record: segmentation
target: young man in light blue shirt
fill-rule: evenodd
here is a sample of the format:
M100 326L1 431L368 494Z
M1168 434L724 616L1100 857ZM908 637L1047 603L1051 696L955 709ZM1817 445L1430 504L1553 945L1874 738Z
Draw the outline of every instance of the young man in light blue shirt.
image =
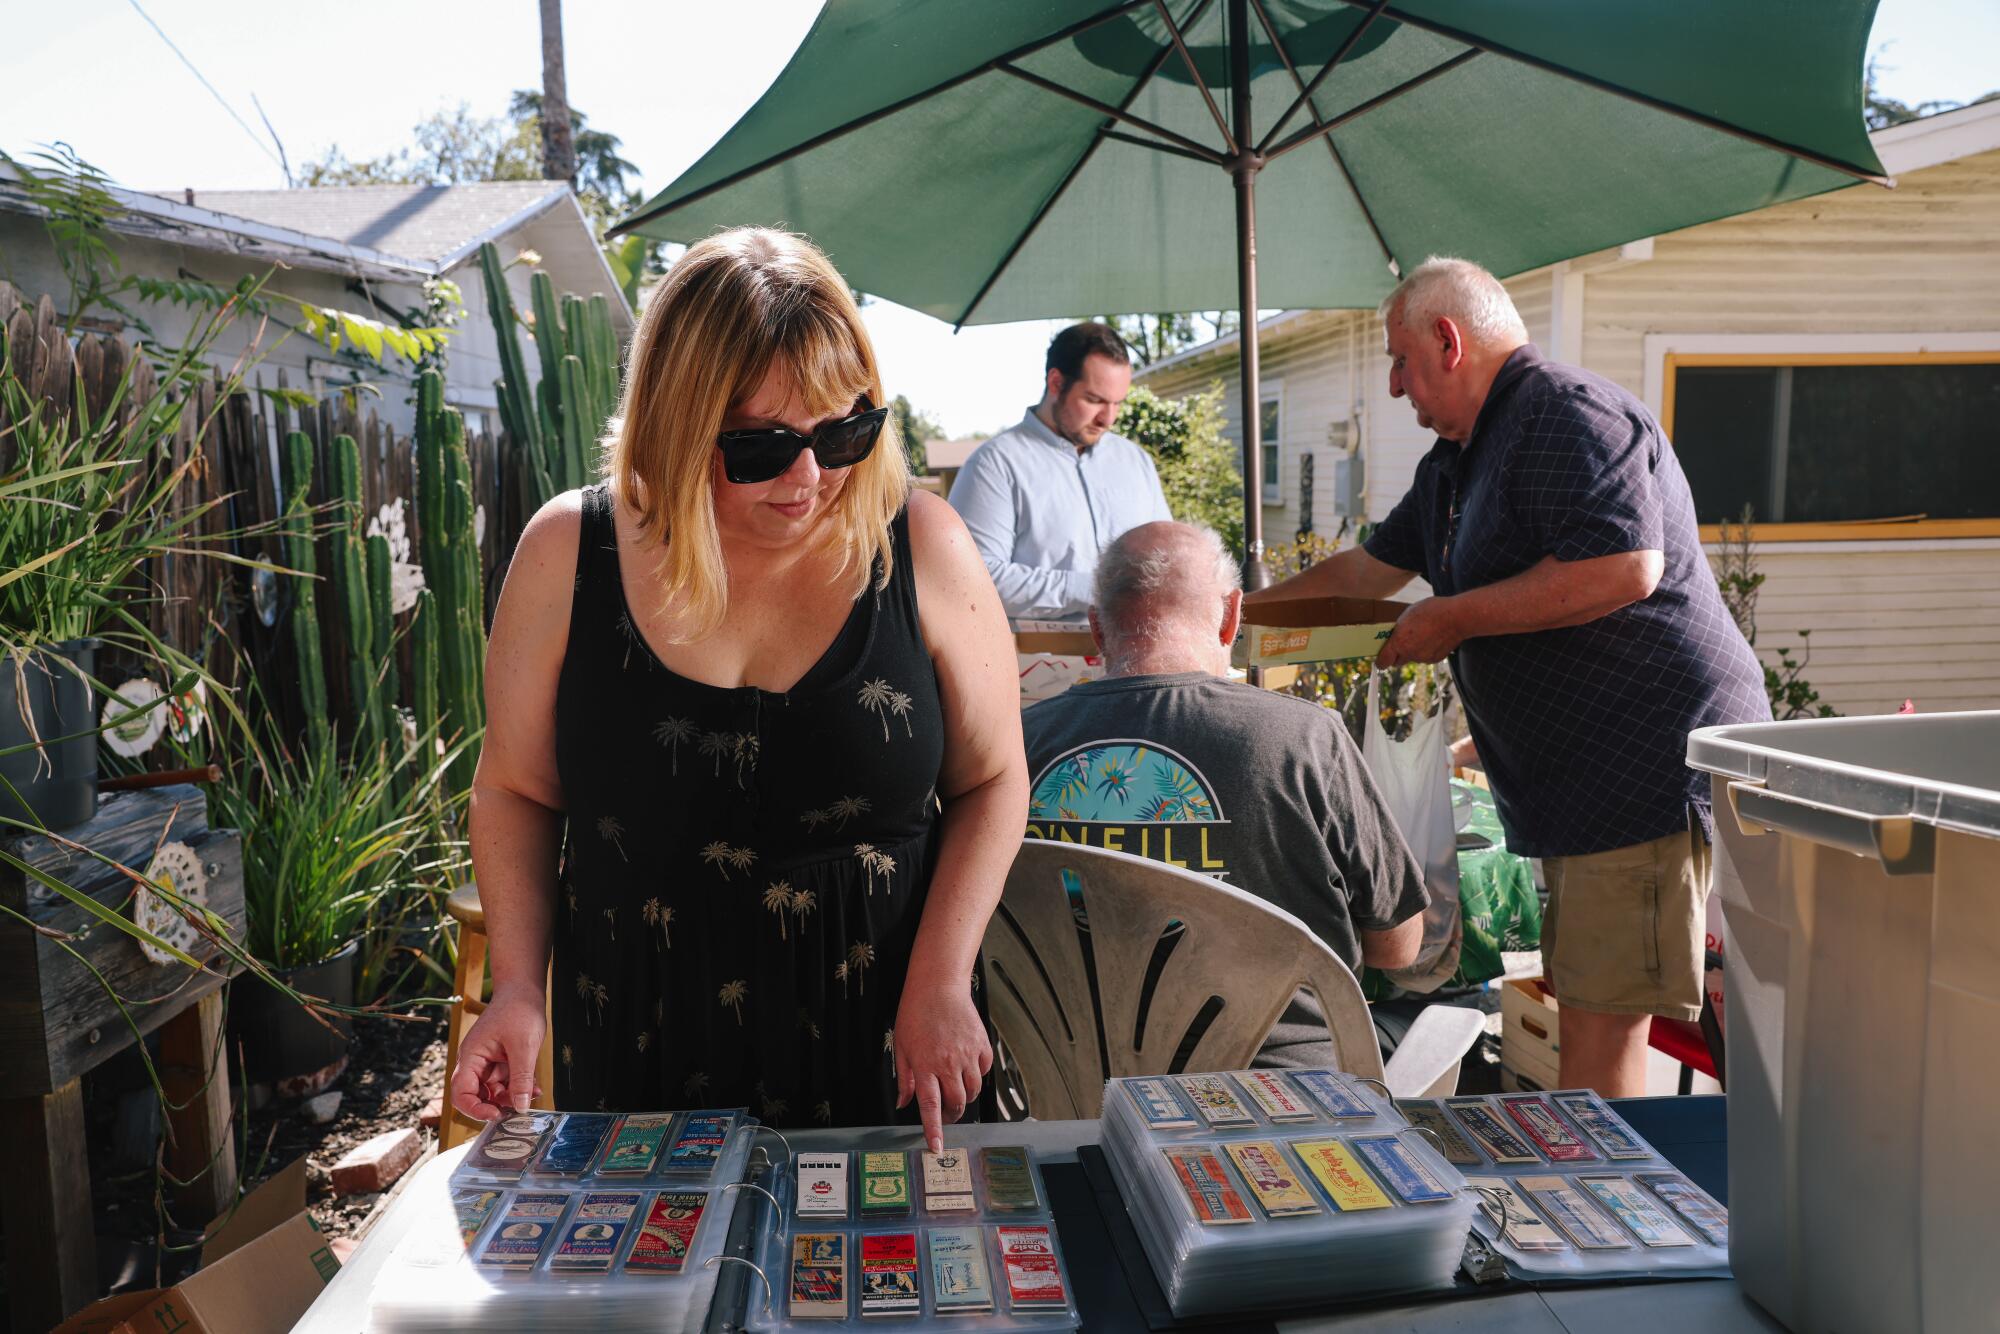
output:
M1132 374L1128 347L1115 331L1102 323L1080 323L1062 330L1051 343L1046 360L1044 395L1019 424L983 443L971 455L955 480L948 500L965 521L1011 618L1082 620L1091 601L1094 572L1101 552L1122 534L1140 524L1172 518L1151 457L1141 447L1109 430L1129 390Z

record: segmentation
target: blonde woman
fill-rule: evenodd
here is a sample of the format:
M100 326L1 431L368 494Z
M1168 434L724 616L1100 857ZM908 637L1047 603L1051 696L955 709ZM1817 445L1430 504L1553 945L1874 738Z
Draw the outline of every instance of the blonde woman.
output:
M879 1124L915 1100L930 1143L978 1097L991 1062L976 976L978 946L1025 822L1026 786L1011 638L993 586L961 521L940 499L912 491L870 342L844 279L807 240L746 227L692 246L654 292L637 333L602 484L555 499L527 525L507 577L491 635L486 678L489 726L472 796L472 848L491 944L492 1002L465 1039L451 1094L459 1109L486 1120L528 1103L539 1043L556 1043L556 1105L613 1111L744 1105L773 1124ZM544 1035L544 984L552 952L553 1033Z

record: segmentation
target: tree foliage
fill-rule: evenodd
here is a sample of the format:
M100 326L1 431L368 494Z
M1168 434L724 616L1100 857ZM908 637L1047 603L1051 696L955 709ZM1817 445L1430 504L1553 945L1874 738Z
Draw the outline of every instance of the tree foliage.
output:
M929 440L944 438L943 428L930 416L914 408L905 395L897 394L891 402L891 418L897 435L909 459L912 472L922 476L928 469L926 444Z
M1218 382L1205 391L1177 399L1162 399L1144 387L1134 388L1124 402L1113 430L1145 448L1154 460L1171 512L1177 520L1212 528L1239 555L1243 546L1243 490L1234 447L1221 434L1223 386Z
M1866 64L1864 76L1864 118L1869 130L1877 130L1958 109L1965 105L1975 105L2000 99L2000 89L1990 91L1965 104L1950 100L1927 100L1915 103L1905 103L1882 94L1879 90L1880 72L1887 67L1881 64L1885 48L1878 48Z
M1235 331L1239 322L1237 313L1228 311L1179 312L1103 315L1095 318L1115 329L1131 348L1139 364L1143 367L1190 347Z
M347 158L337 144L300 169L299 183L306 187L379 184L450 184L542 180L541 92L517 89L504 116L476 116L467 103L436 112L413 128L413 145L376 158L357 161ZM585 113L570 108L577 167L577 196L599 239L618 218L643 201L635 186L639 168L621 156L622 141L617 135L589 127ZM640 275L665 271L659 244L635 237L604 243L606 258L634 306Z

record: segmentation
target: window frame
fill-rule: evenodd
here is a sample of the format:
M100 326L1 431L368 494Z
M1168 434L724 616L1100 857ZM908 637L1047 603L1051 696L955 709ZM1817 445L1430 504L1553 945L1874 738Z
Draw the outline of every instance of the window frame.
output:
M1672 441L1677 373L1682 368L1729 367L1788 367L2000 364L2000 330L1885 334L1655 334L1644 337L1645 400ZM1888 519L1795 523L1752 522L1757 541L1861 541L2000 537L2000 513L1986 519ZM1723 537L1720 524L1700 525L1703 543L1716 543Z
M1283 380L1260 383L1259 410L1260 428L1265 405L1276 403L1279 429L1275 439L1261 439L1276 466L1265 468L1261 503L1266 506L1283 508L1288 507L1284 496L1283 479L1285 454L1283 438L1287 417Z

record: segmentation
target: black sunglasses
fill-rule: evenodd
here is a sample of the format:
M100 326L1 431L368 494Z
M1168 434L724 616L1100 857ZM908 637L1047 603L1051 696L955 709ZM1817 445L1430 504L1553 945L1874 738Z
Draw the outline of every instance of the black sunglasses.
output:
M790 468L800 452L810 445L821 470L847 469L869 457L878 439L890 409L866 407L867 399L862 398L863 410L843 419L820 425L808 436L783 428L722 431L716 441L722 452L725 475L732 484L764 483L782 475Z

